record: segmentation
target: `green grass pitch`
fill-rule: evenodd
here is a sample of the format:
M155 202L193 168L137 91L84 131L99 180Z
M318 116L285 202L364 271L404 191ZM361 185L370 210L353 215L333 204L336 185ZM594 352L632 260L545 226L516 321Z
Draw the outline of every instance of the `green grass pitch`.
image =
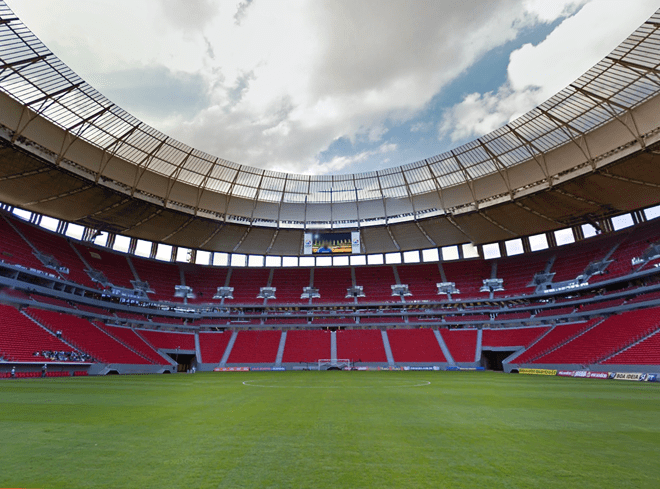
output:
M553 488L660 487L660 425L660 384L656 384L470 372L257 372L158 376L129 376L89 378L0 380L0 487L120 488L289 487L331 488L386 487L462 487Z

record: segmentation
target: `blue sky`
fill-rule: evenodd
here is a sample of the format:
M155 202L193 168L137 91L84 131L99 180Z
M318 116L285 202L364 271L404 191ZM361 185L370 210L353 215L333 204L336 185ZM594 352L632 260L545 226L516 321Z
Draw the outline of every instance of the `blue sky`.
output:
M325 174L371 171L414 161L441 153L501 126L547 99L596 63L653 13L658 4L650 0L475 0L451 1L311 0L139 0L7 0L12 10L68 65L118 105L167 134L204 151L249 166L300 173Z

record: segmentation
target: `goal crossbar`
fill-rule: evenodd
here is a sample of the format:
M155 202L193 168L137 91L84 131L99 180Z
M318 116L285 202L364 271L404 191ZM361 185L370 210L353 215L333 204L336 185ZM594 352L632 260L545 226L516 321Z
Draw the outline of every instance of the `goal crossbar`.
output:
M344 367L351 368L352 364L352 359L318 359L318 369L320 370L324 367Z

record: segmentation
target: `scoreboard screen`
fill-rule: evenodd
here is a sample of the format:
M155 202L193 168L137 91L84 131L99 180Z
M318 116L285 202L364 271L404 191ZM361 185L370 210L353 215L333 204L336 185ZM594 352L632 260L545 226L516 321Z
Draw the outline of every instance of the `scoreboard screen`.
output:
M360 253L360 237L359 232L334 233L330 232L314 232L312 233L305 233L304 250L304 254L325 255Z

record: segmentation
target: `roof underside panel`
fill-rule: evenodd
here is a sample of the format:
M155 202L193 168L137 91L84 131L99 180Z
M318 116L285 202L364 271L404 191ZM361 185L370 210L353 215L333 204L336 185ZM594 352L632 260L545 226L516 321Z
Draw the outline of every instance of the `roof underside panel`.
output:
M398 167L358 174L314 176L279 173L237 164L190 147L145 124L104 97L60 61L0 0L0 201L112 232L191 247L248 253L299 254L303 228L362 229L364 248L370 253L469 242L481 243L547 230L654 204L660 202L660 165L653 150L660 141L660 10L583 76L538 107L493 132L447 152Z

